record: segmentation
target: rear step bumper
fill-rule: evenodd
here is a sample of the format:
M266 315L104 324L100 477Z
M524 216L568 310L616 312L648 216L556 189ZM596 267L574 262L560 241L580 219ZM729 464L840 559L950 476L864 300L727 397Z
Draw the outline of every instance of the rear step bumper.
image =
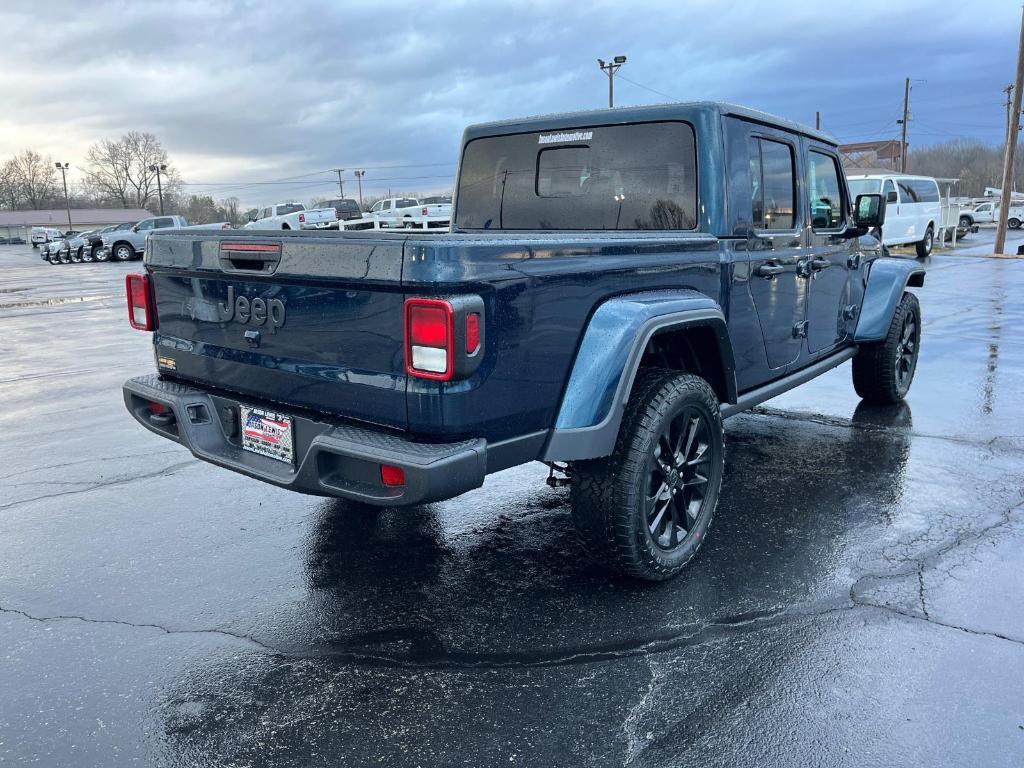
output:
M147 374L128 380L123 386L124 401L130 413L150 431L180 443L200 459L288 489L316 495L343 497L378 506L403 506L447 499L481 486L487 471L487 442L481 438L454 443L417 443L385 431L347 425L330 424L293 415L295 466L242 449L237 428L239 400ZM384 486L379 472L382 464L400 467L404 470L405 484L398 487ZM156 402L173 412L154 417L149 404Z

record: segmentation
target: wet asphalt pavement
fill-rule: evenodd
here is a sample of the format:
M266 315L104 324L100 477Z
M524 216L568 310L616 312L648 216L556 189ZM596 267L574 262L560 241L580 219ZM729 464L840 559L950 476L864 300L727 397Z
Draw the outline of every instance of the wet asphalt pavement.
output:
M146 432L124 411L121 381L153 369L149 336L128 328L122 278L138 264L46 265L29 246L0 246L0 764L56 766L289 766L312 765L466 766L1021 766L1024 755L1024 261L939 254L930 259L921 299L924 324L921 359L907 404L887 410L860 406L851 386L849 364L727 423L727 470L721 501L708 542L680 579L657 585L626 583L590 565L574 538L565 490L544 486L547 469L538 463L492 476L482 489L443 504L369 517L339 502L293 494L199 462L184 449Z

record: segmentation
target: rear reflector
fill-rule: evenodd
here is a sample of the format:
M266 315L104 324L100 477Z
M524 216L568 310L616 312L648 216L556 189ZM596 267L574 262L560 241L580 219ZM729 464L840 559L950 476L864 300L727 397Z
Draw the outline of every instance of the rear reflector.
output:
M468 355L476 353L480 345L480 317L479 313L471 313L466 315L466 337L465 350Z
M298 221L301 223L305 223L305 217L304 213L300 213L298 217Z
M162 414L167 410L166 406L161 403L154 401L148 401L148 407L151 413L156 414Z
M152 306L150 286L148 275L140 274L128 274L126 278L126 288L129 320L132 327L139 330L150 331L155 330L155 314Z
M411 375L422 378L444 381L451 379L454 366L454 310L448 301L433 299L408 299L405 304L405 353L406 371Z
M405 482L404 470L400 467L389 465L381 465L380 471L382 483L386 486L393 487L404 486Z

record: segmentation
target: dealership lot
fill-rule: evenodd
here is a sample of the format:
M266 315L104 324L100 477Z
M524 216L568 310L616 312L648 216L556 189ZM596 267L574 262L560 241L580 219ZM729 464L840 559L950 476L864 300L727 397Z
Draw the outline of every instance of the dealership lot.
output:
M546 468L537 463L495 475L479 490L445 503L369 516L337 501L300 496L212 467L138 427L121 404L121 382L154 367L149 336L128 328L122 278L140 264L46 265L28 246L0 246L0 451L0 763L52 765L494 765L1019 765L1024 754L1024 346L1024 260L977 258L992 236L984 229L958 255L933 255L920 296L925 329L916 381L906 404L886 410L858 405L847 365L727 423L727 478L713 530L697 560L676 580L656 586L619 581L587 562L572 533L566 490L545 487Z

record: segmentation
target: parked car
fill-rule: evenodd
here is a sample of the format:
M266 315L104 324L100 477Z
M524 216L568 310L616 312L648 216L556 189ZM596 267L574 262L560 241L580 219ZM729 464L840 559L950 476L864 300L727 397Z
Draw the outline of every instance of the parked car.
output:
M79 263L85 261L93 261L93 254L90 248L88 248L89 238L97 231L86 231L65 238L61 247L63 251L67 251L72 262Z
M322 201L316 204L316 208L320 209L325 208L333 208L336 212L336 221L332 223L325 223L316 227L318 228L338 228L337 221L347 221L362 218L362 211L357 201L353 199L340 198Z
M848 174L848 181L852 195L882 193L886 200L885 226L882 230L882 243L887 246L915 246L917 255L922 258L930 255L934 245L935 234L941 219L941 204L937 182L934 178L901 174Z
M548 462L554 480L569 484L575 527L594 558L634 577L656 580L678 573L706 539L724 472L723 420L852 360L853 387L867 403L893 403L905 398L914 376L922 326L917 298L906 287L924 285L924 268L913 260L885 258L868 229L883 225L885 207L880 193L850 197L834 139L810 128L740 107L706 102L586 112L469 127L463 137L453 232L276 236L257 231L198 235L159 230L151 236L145 272L127 279L130 323L152 333L158 374L130 379L122 388L127 409L146 429L183 445L204 460L278 486L380 506L405 506L450 498L482 485L487 474L533 460Z
M41 258L48 261L53 264L70 262L70 258L66 253L62 251L63 239L62 235L58 231L56 239L52 239L44 243L39 246Z
M144 251L147 236L156 230L165 229L199 228L222 229L230 229L230 224L226 222L190 226L183 216L173 215L171 216L160 216L144 219L126 229L117 229L102 235L102 246L97 251L97 258L102 261L112 258L121 261L125 261L141 258Z
M979 204L971 210L961 211L960 220L962 226L969 226L975 224L998 222L1001 204L998 200ZM1015 229L1020 228L1024 219L1024 205L1016 204L1011 204L1008 214L1007 226Z
M410 218L421 215L419 211L420 203L416 198L399 198L387 198L374 203L369 212L364 214L364 218L375 218L381 220L380 227L400 226L399 222L394 220L405 218Z
M34 248L44 244L61 238L62 236L59 230L55 228L45 227L32 227L30 233L30 240Z
M103 251L103 235L130 230L139 222L128 222L109 226L95 231L88 235L88 240L83 249L83 257L87 256L86 261L106 261L110 256L109 251Z
M289 203L287 204L278 204L261 209L257 213L244 227L245 229L282 230L323 229L332 226L336 227L339 219L337 211L332 207L307 209L301 204Z

